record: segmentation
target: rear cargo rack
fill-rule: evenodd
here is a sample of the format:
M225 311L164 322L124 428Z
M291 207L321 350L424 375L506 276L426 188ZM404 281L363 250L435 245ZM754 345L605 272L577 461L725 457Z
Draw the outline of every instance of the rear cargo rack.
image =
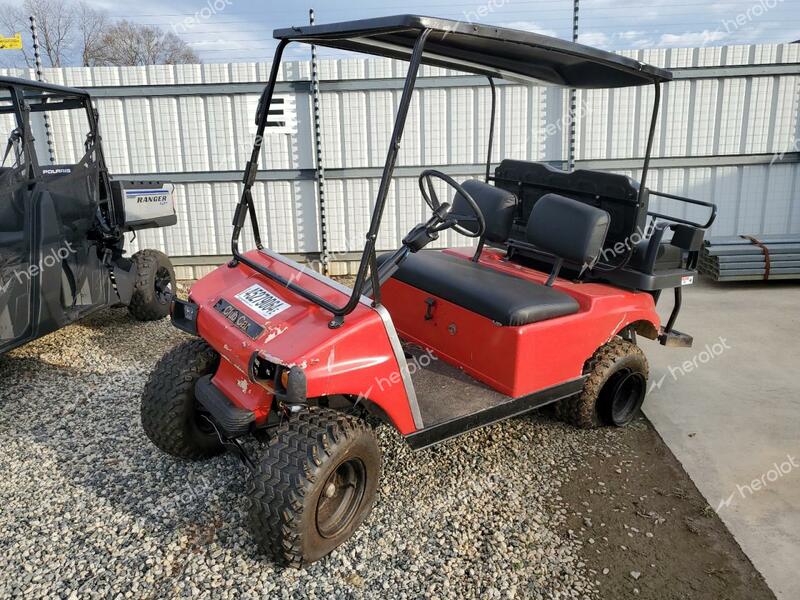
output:
M662 192L650 190L649 192L650 196L656 196L707 208L711 209L711 214L707 222L703 224L684 219L663 214L651 211L648 211L647 215L654 218L658 218L677 223L707 230L712 226L716 219L718 210L716 204Z

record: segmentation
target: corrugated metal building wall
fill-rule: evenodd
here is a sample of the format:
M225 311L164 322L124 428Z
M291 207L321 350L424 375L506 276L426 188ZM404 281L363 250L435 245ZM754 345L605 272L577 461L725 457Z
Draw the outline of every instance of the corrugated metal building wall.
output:
M800 232L800 118L800 44L707 48L642 50L625 55L675 70L676 80L665 87L648 188L717 202L721 207L714 234ZM217 265L228 252L233 207L239 196L241 173L255 134L254 114L259 94L268 75L269 63L46 70L48 82L88 88L96 98L108 162L113 174L140 179L164 179L177 183L179 224L171 229L141 233L131 247L161 247L184 265ZM406 66L393 60L328 60L320 63L322 143L327 179L328 246L335 260L348 260L361 248L385 157ZM425 66L413 103L379 244L382 249L396 248L405 232L422 219L425 208L415 182L421 167L439 167L459 177L478 176L483 172L489 124L490 94L486 80ZM316 187L309 63L291 62L284 64L278 93L289 101L290 117L287 131L269 134L255 191L265 241L280 252L313 256L321 250ZM611 170L639 178L653 96L652 88L579 92L576 150L579 167ZM498 130L493 158L560 161L566 157L568 91L542 86L499 85ZM80 129L66 121L53 124L57 143L82 141ZM693 210L654 200L653 209L691 217ZM465 239L451 232L438 245L465 244ZM30 78L31 72L5 72Z

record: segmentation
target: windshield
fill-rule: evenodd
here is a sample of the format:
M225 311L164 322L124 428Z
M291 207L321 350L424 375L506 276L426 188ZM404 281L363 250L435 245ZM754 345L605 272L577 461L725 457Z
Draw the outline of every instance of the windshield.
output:
M17 166L19 155L20 143L14 134L18 127L18 122L10 90L6 88L0 88L0 134L3 138L0 141L0 152L2 152L2 163L1 168L6 169Z

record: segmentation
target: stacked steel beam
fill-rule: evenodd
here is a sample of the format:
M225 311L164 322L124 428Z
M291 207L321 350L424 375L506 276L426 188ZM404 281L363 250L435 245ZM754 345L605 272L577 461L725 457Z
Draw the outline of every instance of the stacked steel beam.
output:
M761 236L721 237L706 240L699 263L699 272L716 281L732 281L800 279L800 235L765 235Z

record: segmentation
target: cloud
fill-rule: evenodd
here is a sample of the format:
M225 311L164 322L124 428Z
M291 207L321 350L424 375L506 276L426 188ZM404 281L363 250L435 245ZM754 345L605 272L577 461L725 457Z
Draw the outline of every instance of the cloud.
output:
M579 43L586 45L600 48L604 48L608 47L611 41L607 34L600 32L588 32L586 33L581 33L578 39Z
M537 23L532 21L516 21L512 22L504 23L500 25L503 27L536 33L553 37L558 37L558 33L556 31L541 26Z
M657 45L663 47L687 47L704 46L712 43L721 41L729 37L730 34L718 30L716 31L704 30L701 32L688 32L680 34L671 34L673 33L662 34Z
M638 41L641 37L646 35L646 32L642 31L623 31L615 34L615 36L622 40L629 41Z
M634 49L640 50L641 49L651 48L656 46L656 42L651 38L644 38L630 42L630 46Z
M604 32L588 32L580 34L579 43L600 48L617 50L626 49L640 49L662 47L691 47L704 46L725 40L730 37L729 33L719 30L714 31L706 30L699 32L669 33L651 32L630 30L608 34Z
M639 49L653 47L657 45L656 38L644 31L629 31L615 32L610 35L604 32L597 31L591 32L581 33L579 37L579 43L600 48L617 50L626 49Z

